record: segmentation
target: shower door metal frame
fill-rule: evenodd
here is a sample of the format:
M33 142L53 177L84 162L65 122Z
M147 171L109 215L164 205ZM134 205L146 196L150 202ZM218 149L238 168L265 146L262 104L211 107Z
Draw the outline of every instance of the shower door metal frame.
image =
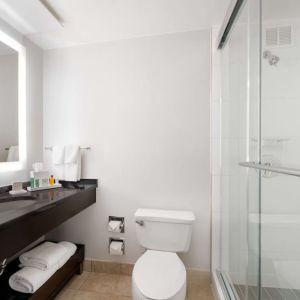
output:
M241 10L243 3L244 5L245 0L232 0L230 4L225 17L219 34L217 47L218 49L222 49L225 45L227 41L233 25L238 15Z
M259 183L258 190L259 211L258 244L259 253L258 264L258 280L257 284L258 294L257 293L258 299L261 299L261 180L262 172L264 171L280 173L292 175L300 177L300 170L287 168L279 168L266 164L262 164L262 133L261 129L262 119L262 101L261 103L262 95L261 81L262 71L262 4L262 0L258 0L259 2L259 74L258 99L259 103L258 120L259 124L258 137L258 145L259 149L258 154L258 162L241 162L238 164L242 167L257 169L258 171L258 179ZM218 37L217 48L220 50L224 48L228 40L233 26L247 0L232 0L230 4ZM220 271L217 271L218 277L222 284L220 284L226 298L232 300L239 300L239 297L230 282L224 277Z

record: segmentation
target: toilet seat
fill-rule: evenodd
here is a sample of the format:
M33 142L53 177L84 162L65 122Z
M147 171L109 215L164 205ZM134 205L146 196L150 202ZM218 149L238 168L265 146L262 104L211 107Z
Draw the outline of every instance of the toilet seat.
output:
M138 260L135 265L133 271L133 293L136 297L133 299L153 299L157 300L176 299L184 299L186 292L186 273L185 266L179 258L176 253L166 252L161 251L147 250Z

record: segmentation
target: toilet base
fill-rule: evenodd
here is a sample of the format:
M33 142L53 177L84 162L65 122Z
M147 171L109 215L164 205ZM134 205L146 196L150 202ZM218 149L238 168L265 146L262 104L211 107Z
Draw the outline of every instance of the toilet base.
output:
M145 297L139 290L136 286L134 282L134 280L132 280L132 296L133 300L149 300L150 298ZM164 300L185 300L186 298L186 291L187 287L186 286L186 281L184 285L179 292L172 297ZM154 300L156 299L152 299L150 300Z

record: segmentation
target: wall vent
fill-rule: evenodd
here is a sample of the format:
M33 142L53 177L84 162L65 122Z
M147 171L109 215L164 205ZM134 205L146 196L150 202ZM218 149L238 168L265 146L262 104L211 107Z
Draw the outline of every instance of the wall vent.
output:
M288 26L282 26L270 27L266 28L265 33L265 46L268 48L273 48L291 46L293 45L292 26L290 25L286 25Z

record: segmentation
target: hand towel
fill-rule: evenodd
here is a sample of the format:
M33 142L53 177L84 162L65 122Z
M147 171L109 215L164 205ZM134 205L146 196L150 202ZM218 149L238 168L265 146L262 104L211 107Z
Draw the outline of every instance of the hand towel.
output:
M59 145L57 146L53 146L52 151L52 175L60 180L65 180L65 176L64 172L65 168L64 169L65 151L65 146L61 146Z
M66 146L65 147L65 162L64 175L64 179L67 181L78 182L81 178L81 154L80 147L77 145L68 145Z
M64 257L69 250L66 246L50 242L44 242L44 243L27 252L23 253L19 258L20 262L21 262L22 266L33 267L43 270L51 269L53 266L57 265L60 260Z
M33 267L25 267L21 269L12 275L9 279L9 284L11 288L17 291L24 293L33 293L41 287L57 270L57 265L55 265L51 268L44 271Z
M60 145L56 145L58 146L53 146L52 151L52 163L55 165L59 165L64 164L65 156L65 147Z
M19 161L19 147L17 146L10 146L8 151L7 162L10 162Z
M76 163L77 161L80 150L80 147L77 145L66 145L65 148L65 157L64 162L65 164Z

